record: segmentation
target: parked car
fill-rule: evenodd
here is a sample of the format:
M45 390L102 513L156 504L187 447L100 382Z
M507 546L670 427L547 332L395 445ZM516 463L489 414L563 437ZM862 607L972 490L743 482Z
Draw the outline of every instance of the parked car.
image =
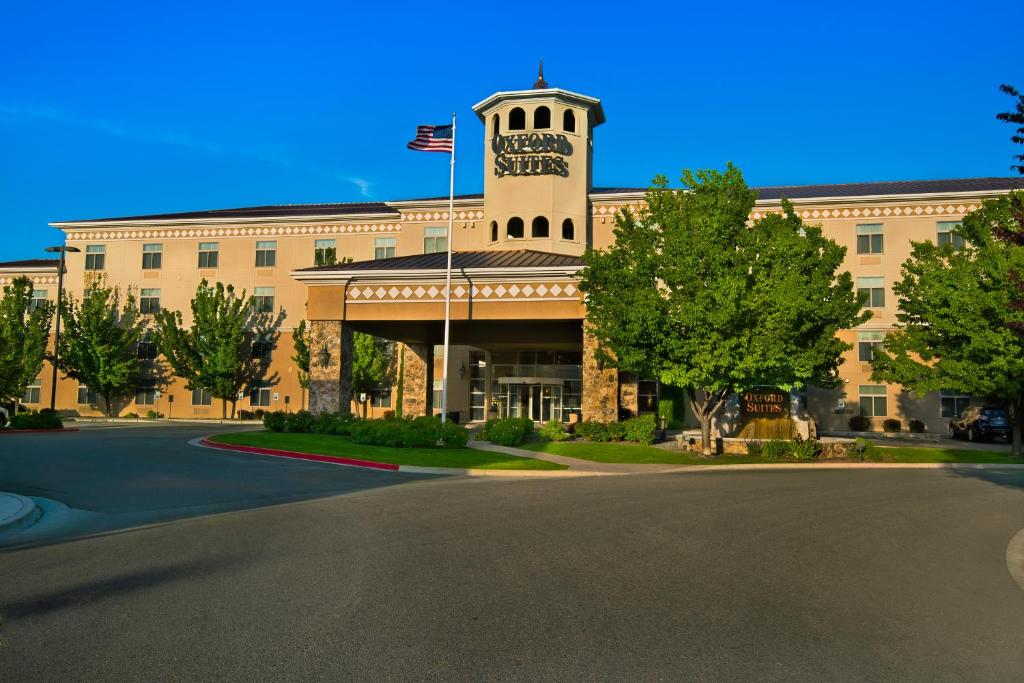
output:
M0 429L6 426L9 420L8 412L6 408L0 405Z
M1009 422L1006 411L1001 408L988 406L980 407L969 407L958 417L950 420L948 432L950 438L964 437L969 441L990 440L996 438L1003 438L1009 441L1011 435Z

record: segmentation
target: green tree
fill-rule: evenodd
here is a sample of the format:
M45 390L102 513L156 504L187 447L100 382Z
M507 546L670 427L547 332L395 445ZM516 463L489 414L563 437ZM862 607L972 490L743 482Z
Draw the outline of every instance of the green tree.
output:
M1011 137L1012 142L1019 144L1024 145L1024 95L1011 85L1005 84L1000 86L1000 90L1011 97L1016 99L1014 110L997 114L997 119L1004 122L1017 126L1015 132ZM1018 154L1013 157L1018 162L1010 167L1020 173L1024 175L1024 154Z
M872 358L873 378L877 381L894 382L919 394L949 389L1005 403L1012 423L1012 455L1021 457L1021 433L1024 422L1024 309L1019 298L1020 274L1024 272L1024 192L1017 192L984 202L981 208L965 216L959 232L964 238L964 247L958 251L950 245L939 247L931 242L914 242L911 255L902 267L902 280L892 286L898 299L898 329L887 335L884 347Z
M28 385L39 376L45 360L54 308L51 302L32 302L33 283L29 278L22 276L15 279L3 288L3 297L0 301L0 401L20 400Z
M154 317L156 327L155 342L176 376L185 380L188 389L208 389L212 397L222 400L222 416L227 417L227 404L231 405L231 417L235 416L236 402L241 391L266 374L267 357L253 353L253 342L273 343L281 318L274 319L273 313L257 312L244 291L238 296L232 286L219 283L211 287L204 278L191 302L191 326L185 327L181 311L160 310Z
M105 280L101 278L91 282L86 295L79 306L65 291L62 313L64 329L60 341L58 366L65 376L74 379L87 386L103 398L105 411L109 417L117 413L116 404L133 393L140 375L138 347L144 335L147 321L140 313L130 288L122 298L119 288L107 286Z
M369 396L372 389L385 380L391 375L394 362L394 355L387 341L365 333L353 332L352 389L354 395L358 396L363 393ZM368 400L363 402L363 417L367 417Z
M306 395L309 385L310 362L309 339L306 329L306 320L301 320L296 326L293 331L293 346L294 354L291 359L295 363L298 370L297 376L302 393L301 407L305 410L306 404Z
M792 389L811 383L834 385L842 353L852 347L836 337L837 331L861 324L870 317L855 292L849 272L840 272L846 249L823 235L820 226L804 225L787 201L781 214L772 213L750 224L748 220L757 197L731 163L725 171L704 170L682 174L683 191L669 189L666 178L659 176L647 194L645 207L638 212L622 211L616 216L615 243L604 251L587 251L580 287L587 297L586 325L598 341L597 359L605 365L658 378L662 383L683 388L702 429L702 452L711 454L711 422L736 393L760 384Z

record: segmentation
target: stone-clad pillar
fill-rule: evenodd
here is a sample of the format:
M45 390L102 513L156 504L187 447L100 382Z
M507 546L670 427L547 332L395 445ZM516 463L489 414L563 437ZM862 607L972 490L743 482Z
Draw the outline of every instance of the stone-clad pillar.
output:
M320 321L314 320L310 322L310 349L309 409L313 414L327 412L345 414L351 414L352 355L353 351L352 329L341 321L335 320ZM328 363L324 366L322 357L325 347L329 355Z
M592 336L584 324L583 339L582 382L582 419L603 422L618 421L618 371L613 368L600 369L594 355L597 348L597 339Z
M638 377L630 373L621 373L618 378L619 384L619 405L623 411L628 411L631 416L636 417L639 409L638 382Z
M403 416L409 416L416 417L432 414L433 380L433 346L423 344L407 343L405 347L403 375Z

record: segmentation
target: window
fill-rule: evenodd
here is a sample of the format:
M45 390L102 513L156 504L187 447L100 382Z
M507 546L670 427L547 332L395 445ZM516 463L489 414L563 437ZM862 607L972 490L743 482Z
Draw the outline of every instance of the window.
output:
M253 385L250 390L250 407L269 407L271 400L271 388L268 381L262 381Z
M86 245L85 270L103 270L105 262L105 245Z
M885 306L885 290L883 277L857 277L857 287L858 293L864 293L867 295L866 306L872 308L881 308Z
M497 221L492 221L490 225L490 241L495 243L498 239L498 225Z
M424 230L424 254L446 252L447 250L447 229L442 227L426 227Z
M256 246L256 267L272 267L276 265L276 241L257 241Z
M396 254L396 246L397 242L396 238L375 238L375 259L395 258Z
M192 391L192 397L191 402L193 406L207 406L212 405L212 397L209 389L201 388L197 388Z
M562 223L562 240L575 240L575 235L574 224L571 218L565 218Z
M658 405L658 380L640 380L638 383L638 414L656 414Z
M551 114L550 109L546 106L539 106L534 113L534 128L539 129L546 129L551 127Z
M78 386L77 403L81 405L93 405L97 404L97 395L95 390L81 384Z
M155 379L145 379L137 386L135 400L135 405L154 405L156 401L156 384Z
M962 249L964 245L964 238L959 234L958 229L961 225L961 221L939 221L937 224L937 243L940 247L946 244L951 244L955 250Z
M273 341L262 339L258 339L253 342L251 349L251 357L255 360L261 360L269 363L271 359L272 351L274 347Z
M255 287L253 297L253 305L256 313L272 313L274 309L274 296L275 292L273 287Z
M32 404L37 404L41 402L41 378L37 377L31 384L27 385L23 399L23 403Z
M498 114L494 114L492 118L492 137L497 136L500 132L500 117Z
M31 312L37 310L40 306L44 305L47 299L47 290L33 289L30 300L28 304L28 311Z
M881 346L884 341L885 335L885 331L860 331L858 334L858 357L861 362L871 362L875 349Z
M533 219L531 229L531 236L534 238L547 238L549 235L549 222L547 218L543 216L539 216Z
M470 419L474 421L483 421L486 416L486 388L487 370L485 353L473 350L470 354L469 380L470 402Z
M883 417L887 415L887 390L885 386L881 385L860 385L859 390L859 402L861 415L869 417Z
M508 129L510 130L524 130L526 126L526 117L525 112L522 108L516 107L509 112Z
M507 225L507 238L512 239L524 238L524 223L522 219L518 217L509 218Z
M315 241L315 256L314 261L316 266L333 265L337 262L335 240L331 239L321 239Z
M142 269L148 270L153 269L160 269L162 264L162 244L143 244L142 265Z
M140 300L139 311L143 314L154 314L160 311L160 289L142 289L140 293Z
M390 382L384 382L379 384L371 389L369 398L371 407L378 408L392 408L392 388Z
M856 226L857 240L857 254L879 254L883 253L884 241L883 224L861 224Z
M198 263L198 268L216 268L218 265L219 243L215 242L204 242L199 244Z
M568 109L564 111L563 118L563 130L566 132L576 132L576 124L574 112Z
M440 415L442 407L443 381L442 379L434 379L432 386L433 387L432 394L432 408L433 414Z
M137 359L142 360L151 361L156 359L158 354L157 344L148 337L143 337L139 342L137 348Z
M962 393L950 390L942 390L940 393L940 403L941 417L946 418L955 418L960 417L971 402L971 397Z

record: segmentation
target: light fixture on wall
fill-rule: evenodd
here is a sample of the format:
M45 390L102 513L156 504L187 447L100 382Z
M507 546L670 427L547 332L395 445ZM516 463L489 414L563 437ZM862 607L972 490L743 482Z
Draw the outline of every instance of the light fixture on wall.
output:
M326 342L322 347L319 354L319 359L321 367L325 368L329 366L331 358L330 351Z
M464 380L466 375L466 366L463 360L459 369L459 374L460 380Z

